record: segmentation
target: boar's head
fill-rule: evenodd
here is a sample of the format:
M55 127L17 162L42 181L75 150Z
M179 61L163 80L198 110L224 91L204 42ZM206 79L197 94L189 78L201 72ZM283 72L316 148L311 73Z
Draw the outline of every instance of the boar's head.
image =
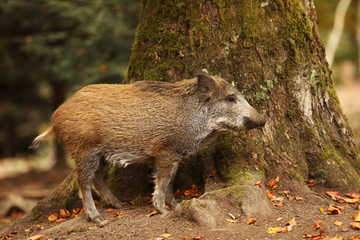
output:
M225 80L216 76L211 76L204 73L197 73L198 85L198 91L201 97L198 99L205 105L209 115L209 119L207 125L207 129L210 131L233 130L250 129L264 126L266 122L266 117L260 114L245 100L244 96L229 83Z

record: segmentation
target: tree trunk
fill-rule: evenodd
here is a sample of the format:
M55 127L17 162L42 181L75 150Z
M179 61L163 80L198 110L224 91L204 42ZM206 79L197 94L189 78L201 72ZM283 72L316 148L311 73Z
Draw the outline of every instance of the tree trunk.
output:
M192 77L195 72L205 68L210 74L218 74L232 82L242 91L249 102L259 110L267 111L268 121L263 130L257 130L230 137L232 146L224 149L231 150L225 167L218 157L213 156L215 166L221 169L220 174L229 180L240 182L243 172L252 173L254 164L259 167L258 175L265 177L280 176L304 183L310 178L323 179L329 187L347 190L356 189L359 185L360 161L359 152L354 143L352 130L341 110L325 56L324 48L317 29L316 11L312 0L240 1L179 1L175 3L171 1L147 0L144 4L143 13L139 24L127 75L126 82L132 82L140 80L175 81ZM213 150L215 155L220 152Z
M279 175L289 189L305 185L309 178L324 180L326 185L341 190L355 190L360 184L360 161L359 152L353 140L353 134L341 110L336 94L325 57L324 47L317 31L316 14L312 0L295 0L251 1L246 0L214 1L187 0L175 1L145 0L143 4L143 12L138 27L126 79L127 83L141 80L174 81L192 77L195 72L205 68L210 74L217 74L234 83L244 94L250 104L259 110L266 112L268 119L264 129L234 134L226 133L219 136L216 141L207 146L199 153L183 161L175 181L176 188L189 184L205 184L207 176L212 169L217 169L217 174L222 177L228 186L242 186L243 182L253 185L256 179L265 180ZM151 168L147 166L134 165L129 168L117 170L111 169L108 175L108 181L119 199L133 198L138 194L151 192L148 182ZM245 193L238 196L250 196L245 188Z

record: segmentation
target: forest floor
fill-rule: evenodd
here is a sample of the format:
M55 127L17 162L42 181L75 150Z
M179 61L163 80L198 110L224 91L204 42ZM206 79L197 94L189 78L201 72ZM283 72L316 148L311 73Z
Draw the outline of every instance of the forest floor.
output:
M320 183L308 189L302 188L289 193L289 196L302 198L297 200L291 200L282 192L287 189L287 183L280 179L278 188L270 190L277 196L284 196L283 206L271 206L270 211L260 216L250 216L256 220L253 224L247 224L249 216L244 216L240 208L229 201L215 200L220 211L216 216L216 225L210 226L204 226L182 217L164 217L159 214L152 216L146 216L155 210L151 205L140 204L134 205L126 203L119 216L114 217L114 213L119 213L119 209L99 208L100 214L109 221L104 227L87 221L82 214L72 219L68 218L59 222L49 220L50 213L36 220L22 222L11 225L0 230L0 239L51 239L55 240L72 239L137 239L141 240L164 239L202 239L206 240L225 239L243 240L248 239L260 240L265 239L311 239L310 236L320 236L314 239L360 239L360 230L351 228L350 223L354 222L354 216L360 211L359 204L341 203L332 199L325 193L330 189L325 189ZM29 186L31 181L34 185L40 179L54 179L54 175L35 174L24 174L22 180ZM297 225L290 224L292 229L288 232L269 233L273 227L279 231L285 228L288 222L294 219ZM336 205L339 209L332 212L336 214L327 214L329 205ZM51 181L46 181L41 183L43 187L53 185ZM319 218L322 223L319 227L313 230ZM263 189L271 189L263 183ZM216 186L221 186L221 182L217 182ZM340 227L334 223L341 224ZM2 181L1 186L6 182ZM308 238L304 238L306 234Z
M120 216L113 217L114 213L118 213L118 208L109 213L107 208L99 208L100 214L108 220L108 224L102 226L89 222L81 215L73 219L57 222L48 220L49 214L33 221L28 221L12 224L14 220L22 215L26 211L30 211L39 199L46 196L69 174L71 170L54 171L38 172L34 171L6 178L0 178L0 240L7 239L51 239L55 240L70 239L137 239L141 240L164 239L202 239L206 240L225 239L255 240L270 239L311 239L310 234L315 239L360 239L360 230L351 228L350 223L354 222L354 216L360 212L360 204L343 203L333 200L325 193L329 190L320 184L311 187L292 190L289 195L293 197L299 196L302 200L290 200L283 191L288 190L288 184L281 178L277 189L271 189L275 195L284 197L283 206L273 206L269 200L271 207L269 211L260 216L245 216L239 206L225 200L215 200L220 212L216 217L216 224L212 226L203 226L191 220L181 217L164 217L158 214L150 217L146 216L155 209L150 205L125 203ZM357 135L357 143L360 144L360 82L349 86L345 85L338 87L337 92L344 111ZM296 223L289 232L268 233L274 228L283 229L287 223L294 218ZM332 212L342 214L327 214L329 205L334 205L341 208ZM246 224L250 217L257 219L253 224ZM313 230L319 219L323 222L319 227ZM269 189L264 182L263 189ZM221 186L221 182L217 182L217 186ZM346 193L340 193L344 198Z

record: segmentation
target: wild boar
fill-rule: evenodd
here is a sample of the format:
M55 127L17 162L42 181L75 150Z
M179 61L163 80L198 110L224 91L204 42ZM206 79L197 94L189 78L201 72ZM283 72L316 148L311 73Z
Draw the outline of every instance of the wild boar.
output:
M181 159L195 152L202 144L204 139L212 133L224 130L232 130L249 129L264 125L266 121L264 116L258 113L231 84L219 77L200 73L194 78L183 80L176 83L144 81L126 85L106 84L89 85L80 90L60 106L52 115L50 128L35 139L30 147L35 148L44 140L52 136L57 139L76 162L77 179L83 203L87 217L94 222L100 222L104 220L100 215L95 207L91 191L92 182L102 198L108 204L120 209L121 204L106 185L101 172L106 164L114 164L120 167L125 167L131 164L149 161L153 161L155 165L155 190L153 194L153 205L163 214L167 214L166 203L173 207L177 204L174 198L172 185Z

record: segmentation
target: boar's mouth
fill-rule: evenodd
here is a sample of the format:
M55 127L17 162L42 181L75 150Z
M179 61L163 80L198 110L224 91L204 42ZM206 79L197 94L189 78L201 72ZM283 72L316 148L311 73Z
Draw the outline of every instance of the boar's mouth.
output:
M256 119L252 119L248 117L244 117L243 119L244 123L243 124L246 130L247 129L251 129L259 127L263 127L264 126L266 122L266 118L263 116L260 117Z

